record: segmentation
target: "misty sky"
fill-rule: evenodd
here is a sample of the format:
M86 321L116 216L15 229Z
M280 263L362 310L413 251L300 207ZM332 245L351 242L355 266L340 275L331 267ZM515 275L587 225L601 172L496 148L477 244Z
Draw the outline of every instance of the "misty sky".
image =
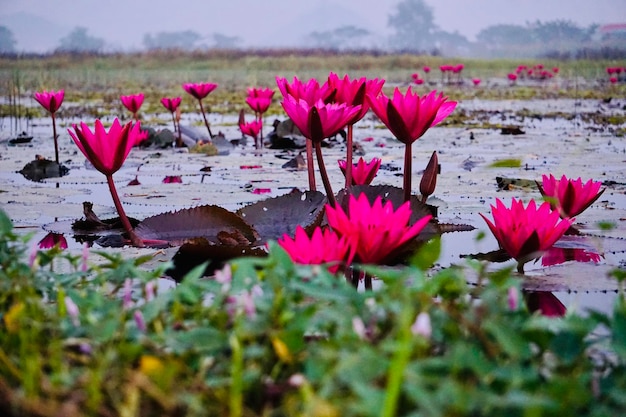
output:
M191 30L208 38L214 33L241 37L241 46L287 45L295 43L311 31L331 30L348 24L362 27L383 37L391 33L386 21L400 0L159 0L0 0L0 25L10 26L18 42L17 49L32 48L35 42L39 50L51 49L58 46L58 39L77 26L86 27L90 35L105 39L109 45L124 49L141 48L143 36L147 33L167 32ZM626 23L626 0L425 0L433 10L436 24L443 30L450 32L458 31L472 41L482 28L499 23L524 24L535 21L570 20L584 27L594 23ZM15 29L10 23L16 24L25 14L34 15L42 19L34 28ZM39 36L20 40L22 31L39 31Z

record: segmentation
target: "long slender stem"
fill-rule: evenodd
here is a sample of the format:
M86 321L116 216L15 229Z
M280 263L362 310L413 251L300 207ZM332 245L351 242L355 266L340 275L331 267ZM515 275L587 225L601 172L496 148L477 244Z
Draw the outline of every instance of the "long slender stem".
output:
M404 167L404 175L403 182L404 200L405 202L410 200L411 193L412 163L412 144L405 144Z
M390 363L387 384L381 417L391 417L395 416L401 391L404 372L411 355L411 340L412 336L410 328L414 312L411 302L405 299L403 302L403 307L400 313L399 321L400 321L396 343L396 348Z
M346 178L345 188L348 189L352 186L353 152L353 124L349 124L347 127L346 157L346 161L345 180Z
M323 159L322 155L321 146L321 142L317 141L315 143L315 150L319 168L322 180L327 196L328 201L331 207L335 207L336 204L334 195L327 173Z
M55 114L51 113L53 129L53 136L55 148L55 161L59 166L59 157L58 144L56 128Z
M123 226L125 230L128 234L131 242L134 246L139 247L144 247L142 240L137 237L124 210L118 195L113 179L113 175L106 175L107 181L109 188L111 194L117 211Z
M316 187L314 171L313 154L313 148L311 140L307 139L306 142L306 151L307 165L309 185L309 191L316 191Z
M240 342L238 339L236 334L232 334L229 339L229 343L232 352L231 371L231 385L229 395L229 405L230 417L241 417L243 414L243 409L242 405L243 401L243 350Z
M261 123L260 128L258 143L258 146L257 146L259 149L263 147L263 137L264 139L263 132L263 114L259 112L258 115L258 119Z
M210 138L213 139L213 135L210 128L206 115L204 109L202 102L202 100L197 100L199 101L201 113L203 117L206 128L207 127Z

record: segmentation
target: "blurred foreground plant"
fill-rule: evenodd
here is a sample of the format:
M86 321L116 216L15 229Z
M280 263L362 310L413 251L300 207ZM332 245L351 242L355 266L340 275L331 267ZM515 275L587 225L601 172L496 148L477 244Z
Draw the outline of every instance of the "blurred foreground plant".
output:
M211 279L201 279L203 266L192 271L173 289L158 289L165 266L150 271L143 265L151 256L126 260L119 254L92 251L104 261L83 270L81 257L58 251L27 250L28 237L16 236L7 215L0 210L0 408L4 415L33 416L37 415L248 416L262 415L345 416L506 416L619 415L626 405L626 304L620 292L612 316L593 311L585 317L572 312L557 320L530 313L516 301L520 285L508 269L490 272L479 262L434 272L428 269L439 257L439 242L428 242L404 268L362 267L381 281L376 291L357 292L351 285L322 266L295 266L287 253L272 241L268 258L238 258ZM63 275L41 267L55 259L69 264ZM479 275L481 285L471 286L466 283L466 274ZM625 280L624 270L615 270L614 277Z

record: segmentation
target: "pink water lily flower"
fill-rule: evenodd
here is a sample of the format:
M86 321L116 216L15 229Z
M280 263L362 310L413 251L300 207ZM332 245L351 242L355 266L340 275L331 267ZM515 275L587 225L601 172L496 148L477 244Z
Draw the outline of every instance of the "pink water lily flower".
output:
M249 136L255 139L255 142L258 137L262 124L262 122L258 120L254 120L254 121L244 123L239 125L242 134Z
M106 175L111 175L118 171L126 159L130 151L137 141L137 136L140 135L140 124L130 122L122 126L117 118L113 122L108 132L99 119L95 121L94 131L92 132L87 124L81 122L80 126L74 124L73 129L67 129L70 135L83 154L94 166L98 171Z
M387 201L383 206L381 197L377 196L373 204L370 203L366 195L362 193L356 198L350 194L347 213L339 206L334 207L326 206L326 214L329 226L341 237L346 237L356 252L355 258L358 262L370 264L383 264L389 261L409 242L417 236L433 217L429 215L423 217L410 226L409 221L412 213L409 202L404 203L395 210L391 201Z
M113 180L113 174L120 169L132 148L141 136L140 123L129 122L122 127L116 118L107 133L100 120L95 121L94 133L83 121L78 127L75 123L72 129L67 130L75 143L84 155L94 166L100 172L104 174L118 214L132 244L139 247L144 246L143 242L137 237L123 208Z
M577 216L585 210L601 196L605 189L600 190L602 183L589 180L583 184L581 177L575 180L567 178L564 174L559 181L551 174L549 176L543 175L541 184L537 183L540 191L544 198L549 202L553 209L558 211L561 217L565 218Z
M410 86L404 95L396 86L392 99L383 94L376 96L368 95L372 110L394 135L400 141L405 144L403 189L405 201L409 201L411 190L412 143L421 137L431 127L437 125L456 109L457 102L451 101L441 93L437 94L437 91L433 91L426 95L420 96L412 92Z
M376 175L380 167L382 160L379 158L373 158L368 164L361 156L355 165L353 163L352 172L352 185L369 185ZM341 170L345 176L347 164L345 160L339 160L338 163Z
M367 79L363 77L351 80L347 74L343 78L339 78L337 74L330 72L328 80L328 84L331 89L336 90L334 101L338 103L344 103L351 106L361 105L360 110L348 124L353 124L362 119L370 108L369 102L366 99L367 95L377 96L381 91L385 81L384 79L379 80L378 78L372 79Z
M518 272L523 273L523 267L525 263L538 257L560 239L572 224L573 219L560 219L558 212L552 210L549 203L545 202L538 207L532 199L525 208L522 200L512 199L511 207L507 208L500 199L496 199L496 205L490 207L494 221L492 222L480 213L500 245L510 256L518 261Z
M524 298L529 311L531 312L540 312L541 315L548 317L561 317L565 315L567 311L566 307L563 304L553 293L544 291L528 291L524 293Z
M56 92L52 90L50 91L45 91L40 92L35 92L34 97L37 102L49 112L52 114L56 113L62 104L64 97L64 90L59 90Z
M345 127L348 123L360 110L362 106L351 106L344 104L333 103L325 104L322 100L318 100L315 104L310 104L304 99L297 99L291 96L287 96L282 102L282 106L287 114L305 137L315 143L320 142L326 138L335 134Z
M135 95L123 95L119 97L123 105L132 113L134 118L137 119L137 114L144 101L144 96L143 92Z
M335 274L343 264L347 265L351 263L354 252L351 248L346 238L341 238L333 231L329 229L322 230L319 226L314 231L310 238L301 226L297 226L295 234L293 238L286 234L281 238L278 239L278 243L290 256L294 262L307 265L329 264L328 268L329 272Z
M248 97L266 98L271 99L272 99L275 93L274 89L268 88L251 87L247 89L247 93Z
M203 117L204 122L209 134L209 136L212 140L213 136L211 131L209 123L206 116L202 100L218 87L218 84L212 83L186 83L182 85L182 86L185 91L197 99L199 103L201 114Z
M335 201L334 196L322 157L321 144L322 140L335 134L346 126L351 119L360 111L361 106L350 106L343 104L332 103L326 104L320 99L314 104L309 104L306 100L302 99L298 100L289 95L282 101L282 105L285 111L306 138L310 140L315 147L318 165L329 203L334 206ZM312 158L307 153L307 159L310 187L314 191L314 184L312 166Z
M186 83L182 85L184 90L198 100L202 100L206 97L218 87L218 84L212 83L206 82L208 83Z
M298 77L294 77L292 82L290 83L286 78L276 77L277 85L284 98L291 96L297 100L302 99L311 105L313 105L320 100L326 103L333 100L336 92L327 82L320 85L318 81L312 78L306 82L301 81Z
M271 104L273 96L275 92L269 88L248 88L246 102L252 110L256 113L261 114L265 113Z
M39 241L38 245L40 249L50 249L58 246L58 248L63 250L68 248L67 240L63 235L58 233L50 232L43 238Z
M451 101L441 93L437 94L437 91L432 91L428 94L421 97L413 92L409 86L404 96L396 86L392 99L383 94L375 96L368 95L372 110L393 134L397 139L406 144L411 144L422 136L430 128L444 120L455 109L457 102Z
M60 107L63 101L64 97L64 90L60 90L56 92L52 91L48 91L44 91L40 92L36 92L34 95L35 100L41 104L50 114L52 119L53 131L53 137L55 149L55 161L58 166L59 162L58 140L56 130L56 113Z
M162 97L160 101L163 106L169 111L172 112L176 112L179 107L181 103L182 99L181 97L167 98L169 97Z
M248 96L245 101L252 110L256 113L260 114L265 113L268 109L272 102L272 98L262 97L252 97Z

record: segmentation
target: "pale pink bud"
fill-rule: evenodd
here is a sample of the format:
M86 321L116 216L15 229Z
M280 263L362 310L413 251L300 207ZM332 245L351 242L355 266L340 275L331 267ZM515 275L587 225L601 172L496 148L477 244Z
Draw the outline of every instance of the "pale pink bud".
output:
M361 318L357 316L355 316L352 320L353 329L355 333L359 336L359 338L363 340L366 339L366 328Z
M155 298L156 294L156 282L154 281L150 281L145 284L145 296L146 302L150 302L151 301Z
M132 282L130 278L126 278L124 285L123 294L123 307L124 309L128 309L133 306L132 297Z
M77 326L80 324L79 319L79 311L78 307L68 295L64 299L66 310L74 325Z
M88 243L86 241L83 245L82 254L81 272L87 272L88 268L89 247Z
M142 313L138 310L135 310L134 315L134 319L137 326L140 331L145 333L147 329Z
M429 314L425 312L421 312L417 317L414 323L411 327L411 331L415 336L419 335L427 339L431 338L432 331L431 322Z
M509 308L511 311L515 311L518 309L519 301L519 293L516 287L510 287L508 291L508 295L507 299Z

